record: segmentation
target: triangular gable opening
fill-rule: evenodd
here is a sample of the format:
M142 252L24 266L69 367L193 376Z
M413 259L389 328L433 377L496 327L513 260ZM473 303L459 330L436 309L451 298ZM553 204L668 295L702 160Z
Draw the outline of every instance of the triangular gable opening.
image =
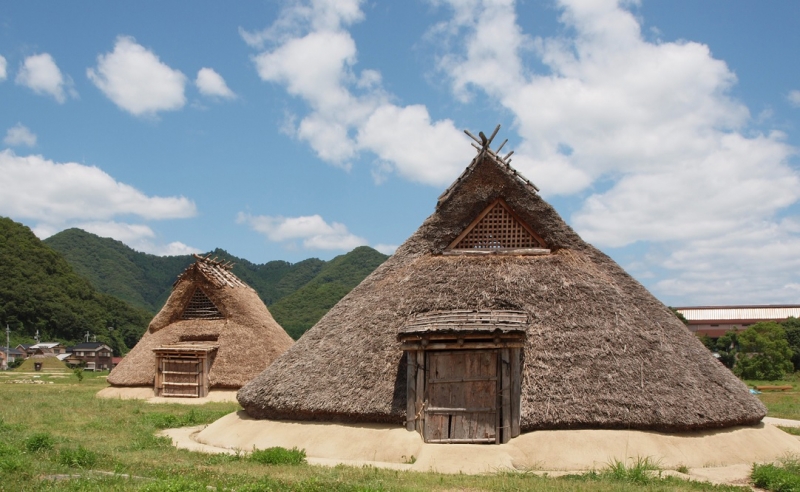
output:
M482 211L476 218L446 249L451 253L486 252L512 252L540 254L550 253L543 239L518 217L503 199L498 198Z
M219 319L223 319L224 317L217 307L205 293L202 289L196 288L191 298L185 308L182 315L182 319L186 320L191 319L204 319L208 320Z

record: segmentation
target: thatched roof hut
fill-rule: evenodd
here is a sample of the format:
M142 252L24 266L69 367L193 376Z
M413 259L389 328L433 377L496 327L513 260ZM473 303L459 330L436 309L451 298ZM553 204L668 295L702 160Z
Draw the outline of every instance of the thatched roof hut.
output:
M420 430L420 419L438 418L430 405L436 396L429 385L436 383L447 393L453 412L483 412L494 402L474 402L459 411L459 393L481 395L492 381L502 380L495 417L501 428L508 421L513 434L540 429L605 428L680 431L758 424L767 410L749 391L747 387L711 355L670 310L605 254L582 240L538 194L534 185L514 170L483 141L473 162L439 199L435 211L393 255L345 297L277 361L239 391L238 400L252 418L396 423ZM458 359L458 349L470 346L489 350L476 359ZM437 348L454 355L448 360L427 360ZM455 380L481 382L456 388ZM461 418L451 412L451 428ZM490 369L481 376L481 364ZM475 442L472 437L457 442Z
M138 343L110 374L107 381L113 386L152 386L156 381L157 372L162 373L166 366L157 371L157 357L190 358L197 359L199 372L205 370L205 375L198 375L207 389L239 388L262 371L276 358L290 347L293 341L274 319L255 291L230 272L231 265L196 255L197 261L180 274L165 305L151 322L148 329ZM159 383L155 387L158 395Z

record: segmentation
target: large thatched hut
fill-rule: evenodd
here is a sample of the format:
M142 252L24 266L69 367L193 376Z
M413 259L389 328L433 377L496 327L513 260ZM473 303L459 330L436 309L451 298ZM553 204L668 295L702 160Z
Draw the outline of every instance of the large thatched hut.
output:
M581 239L537 193L536 187L489 147L491 139L481 138L476 157L458 179L440 196L435 211L397 252L336 305L286 353L238 392L238 400L252 418L394 423L421 432L427 442L504 442L522 432L544 429L600 428L682 431L757 424L767 410L729 370L719 363L669 310L609 257Z
M262 371L294 342L274 319L255 291L232 273L230 269L232 265L196 255L196 261L179 276L165 305L152 321L140 341L109 375L108 381L112 386L125 387L149 386L154 388L156 396L174 396L205 397L210 389L238 389Z

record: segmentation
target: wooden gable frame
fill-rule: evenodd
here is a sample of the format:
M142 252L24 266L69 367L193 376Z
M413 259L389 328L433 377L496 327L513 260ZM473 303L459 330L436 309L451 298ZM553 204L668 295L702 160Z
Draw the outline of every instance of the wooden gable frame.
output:
M502 198L497 198L484 209L445 249L445 254L494 253L533 254L546 254L550 253L543 238L536 233L526 222L522 220Z

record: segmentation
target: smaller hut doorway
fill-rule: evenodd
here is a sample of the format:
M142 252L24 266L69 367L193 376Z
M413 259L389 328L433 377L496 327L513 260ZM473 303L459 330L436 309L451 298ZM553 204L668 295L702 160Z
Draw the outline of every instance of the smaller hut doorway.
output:
M407 430L421 432L425 442L434 443L504 443L519 435L520 410L521 360L527 314L515 311L446 311L413 316L397 336L406 352L407 366Z
M195 344L179 344L159 347L153 350L156 357L156 370L154 386L155 396L172 397L186 397L195 398L207 396L209 391L209 374L213 354L217 350L217 346Z

